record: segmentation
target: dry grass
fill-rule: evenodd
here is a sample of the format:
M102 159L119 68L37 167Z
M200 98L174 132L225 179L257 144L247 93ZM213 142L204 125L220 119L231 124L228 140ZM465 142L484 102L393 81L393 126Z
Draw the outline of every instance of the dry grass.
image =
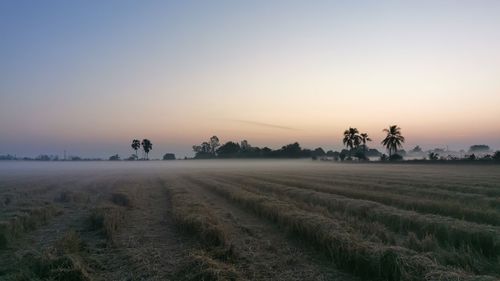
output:
M500 253L500 231L493 227L450 218L441 216L422 214L412 211L402 210L376 202L364 200L358 200L333 194L318 192L313 190L261 181L245 181L251 186L258 189L266 191L285 195L294 200L303 201L313 205L317 205L324 206L335 212L341 212L349 216L354 216L364 221L371 221L380 222L395 231L404 234L412 232L422 238L429 235L433 235L442 245L459 249L462 248L470 248L487 257L497 257Z
M238 272L231 263L234 256L234 249L224 225L213 211L183 186L163 184L166 188L171 208L171 215L175 224L182 232L191 234L199 238L203 245L203 250L191 253L186 263L180 266L175 275L175 280L208 280L219 281L242 280Z
M81 256L81 252L84 248L84 244L81 240L79 236L75 231L71 230L64 235L61 239L55 242L54 246L46 249L41 252L29 251L22 253L18 261L16 272L7 277L7 280L39 280L62 281L92 281L86 265Z
M383 280L422 280L437 271L445 273L442 278L449 278L446 276L460 276L461 280L468 280L474 277L459 270L448 269L438 264L428 257L411 250L399 247L389 247L363 240L347 231L337 223L319 214L312 214L301 210L289 203L235 188L230 188L219 185L213 185L199 181L195 182L244 206L259 215L275 222L302 238L313 242L327 252L339 267L354 273L362 277Z
M123 192L115 192L111 194L110 200L115 204L120 206L129 208L133 207L133 203L131 197L130 199L129 195Z
M88 219L88 224L89 230L100 230L110 243L114 244L116 234L121 226L125 220L125 213L122 207L114 205L107 204L93 209Z
M167 191L172 207L171 212L176 225L183 231L197 235L206 244L210 246L225 246L230 245L227 236L226 231L213 212L184 188L173 187L167 185Z
M62 203L85 203L89 202L89 195L83 192L73 191L69 190L65 190L60 192L58 196L55 198L55 202Z
M292 186L333 194L344 196L355 199L372 201L409 210L413 210L429 214L443 215L459 219L467 220L473 222L482 223L500 226L500 214L493 209L481 207L473 207L465 205L455 199L441 200L430 199L419 197L417 201L413 196L404 195L393 191L389 191L353 188L348 186L330 185L313 183L302 180L293 180L281 178L268 178L264 180L272 182L283 184L287 186ZM355 185L355 181L351 184Z
M0 249L7 247L9 243L24 234L31 231L44 224L52 217L60 213L54 205L48 205L43 207L38 207L22 208L13 212L1 214L0 229Z
M190 281L230 281L243 280L234 267L226 263L217 260L210 257L210 254L203 251L191 253L186 262L174 275L175 280Z
M445 281L500 280L500 168L496 166L399 165L311 163L306 161L176 161L167 163L113 163L113 168L106 163L81 163L62 178L60 169L35 173L28 171L10 175L0 170L0 280L70 280L80 281L103 280L240 280L244 277L250 280L354 280L395 281ZM58 209L65 211L56 220Z

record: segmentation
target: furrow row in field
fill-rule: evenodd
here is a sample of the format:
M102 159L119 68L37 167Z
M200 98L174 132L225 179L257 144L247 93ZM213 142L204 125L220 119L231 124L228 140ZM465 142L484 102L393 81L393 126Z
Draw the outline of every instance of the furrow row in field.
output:
M340 175L338 171L324 172L311 171L307 173L300 172L292 174L285 174L288 176L306 176L343 183L351 183L369 184L376 183L389 186L396 185L402 186L406 185L421 189L439 189L449 191L483 195L488 196L500 196L500 186L497 180L492 179L491 175L480 177L476 179L472 179L469 174L465 175L461 174L454 177L448 175L444 180L442 176L438 175L431 177L427 177L420 175L416 179L412 173L404 174L399 173L393 176L389 176L380 173L374 174L367 174L362 171L358 172L354 171L349 171ZM271 176L275 176L280 173L265 172L261 174L266 174Z
M247 178L242 179L240 178L226 176L223 178L218 178L219 180L243 183L263 189L286 194L311 203L322 205L363 218L379 218L379 221L385 224L398 232L405 233L409 231L415 232L421 237L427 234L437 235L443 242L460 247L464 246L462 242L469 241L467 245L471 246L476 245L478 250L489 252L493 250L500 251L500 227L479 224L442 216L429 214L422 214L409 210L400 209L380 203L368 200L350 198L346 196L303 188L290 185L257 179ZM496 244L498 248L494 248Z
M299 207L306 203L310 208L300 208L312 211L317 210L322 211L320 207L326 207L334 217L336 221L345 221L345 228L355 228L361 232L365 240L406 247L419 252L431 253L436 256L438 261L443 264L461 267L468 271L484 274L500 274L500 267L496 264L497 256L500 251L500 231L491 227L464 222L457 222L452 219L429 215L422 215L409 211L403 211L368 201L347 199L334 195L327 194L269 183L257 183L251 180L239 180L215 179L212 183L220 185L231 186L244 189L251 192L256 189L265 193L266 196L272 196L279 195L279 199L294 203ZM379 227L381 223L386 227ZM380 240L369 239L375 237Z
M396 240L401 241L404 237L398 233L394 232L383 225L376 221L364 221L352 216L346 216L346 212L333 211L326 206L314 203L309 200L302 200L305 198L295 198L289 195L280 188L279 192L264 185L254 184L245 180L238 180L206 176L203 181L208 184L224 186L228 188L235 188L244 190L261 196L265 196L292 204L296 207L307 212L320 214L333 220L351 234L365 240L390 245L396 245Z
M356 180L337 179L333 178L329 179L326 177L307 175L271 175L267 174L260 177L270 178L268 177L275 178L284 177L291 180L304 181L314 184L324 184L334 186L341 186L361 190L365 190L391 192L395 192L409 196L417 196L420 198L424 198L438 200L448 200L457 201L463 205L470 205L475 208L487 209L490 208L498 210L500 209L500 197L495 197L482 194L472 193L466 193L455 191L440 189L438 185L424 188L420 186L413 185L413 182L399 183L382 183L379 181L372 179L369 180L361 177ZM500 195L500 188L498 192Z
M425 167L417 167L403 172L396 169L388 173L384 170L378 171L373 171L367 172L361 169L360 173L355 170L354 171L345 173L345 177L355 180L360 174L364 177L382 181L385 183L402 183L407 182L410 178L412 183L423 186L442 185L449 188L458 187L468 187L472 189L476 188L483 189L497 189L500 177L496 176L497 167L489 167L492 169L487 169L483 167L468 166L462 167L453 167L450 169L440 169L440 167L428 166L429 170L425 171L421 169ZM419 176L415 178L415 170L419 170ZM340 178L343 174L332 173ZM328 177L331 174L325 173L324 176ZM316 174L316 171L312 171L311 174Z
M162 181L162 185L166 188L171 207L171 214L174 222L179 229L183 232L195 235L201 241L204 246L204 250L192 251L189 257L189 262L181 267L176 274L178 278L185 280L242 280L240 274L232 264L228 261L232 258L233 250L224 225L209 207L192 193L186 186L174 184L166 184Z
M380 192L365 190L359 190L346 187L310 183L303 181L293 180L282 178L277 178L254 176L255 179L265 182L272 182L307 189L318 191L326 193L336 194L356 199L360 199L372 201L404 209L417 211L421 213L443 215L455 218L473 222L495 225L496 226L500 225L500 213L490 210L486 210L468 207L455 202L440 201L436 201L428 199L416 198L388 192Z
M184 186L162 184L166 187L171 204L171 211L174 221L179 228L183 231L195 234L208 246L227 246L229 242L223 225L213 213L211 209L202 202L193 196L189 190Z
M264 196L247 191L240 188L208 183L191 178L192 181L229 199L278 224L303 238L308 240L323 248L331 257L339 267L357 274L365 278L381 280L436 280L446 278L452 278L464 280L477 280L475 277L456 269L445 267L438 264L433 260L412 250L399 247L387 246L367 241L353 235L335 221L321 214L307 212L290 203L268 196ZM494 277L481 276L482 280L494 280Z
M487 188L479 186L471 186L478 183L466 178L461 184L456 184L440 179L436 179L425 181L417 180L409 176L400 175L396 178L394 177L389 180L385 180L377 175L355 174L349 174L341 175L337 174L313 172L305 173L281 173L263 172L258 174L259 176L276 177L287 177L303 179L307 178L313 181L330 184L346 185L354 187L365 188L375 187L389 190L394 189L398 190L400 188L422 192L434 193L453 196L456 193L459 199L461 195L465 199L469 197L490 199L500 197L500 185L496 184L496 186ZM479 182L486 181L484 179L477 181ZM499 204L498 200L494 201Z
M333 268L331 262L315 251L303 247L299 247L288 242L287 237L273 224L258 217L230 201L195 184L188 180L177 179L173 180L166 180L167 185L175 189L188 190L191 202L197 202L207 207L210 212L219 222L224 231L227 243L225 247L229 247L230 255L224 254L228 251L220 248L217 252L217 257L226 256L223 261L230 262L243 277L252 280L331 280L342 277L342 280L356 280L352 277Z
M473 272L480 273L500 272L500 267L494 264L500 249L500 229L495 227L466 222L450 218L433 215L423 215L418 213L398 209L374 202L347 198L340 196L296 188L273 183L262 183L251 179L221 178L214 177L215 184L236 186L251 192L257 190L267 196L273 196L289 202L293 202L297 206L306 210L319 212L325 215L324 208L338 221L345 221L346 225L360 231L366 240L407 247L420 252L433 253L442 264L458 266Z

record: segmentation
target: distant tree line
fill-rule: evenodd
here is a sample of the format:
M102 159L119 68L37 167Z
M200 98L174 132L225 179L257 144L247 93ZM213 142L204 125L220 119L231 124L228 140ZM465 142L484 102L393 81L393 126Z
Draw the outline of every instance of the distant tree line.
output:
M14 160L35 161L102 161L102 159L100 158L84 158L77 156L67 156L66 159L62 158L62 159L57 155L52 155L42 154L35 157L19 157L8 154L6 155L0 155L0 161L5 160Z
M314 151L307 149L303 149L298 142L285 145L278 149L274 150L268 147L259 147L250 145L248 141L244 140L240 142L229 141L221 145L219 138L217 136L213 136L207 141L203 142L199 145L195 145L192 147L195 154L194 158L199 159L226 158L305 158L313 156Z
M402 160L406 156L416 159L436 161L461 160L471 160L500 161L500 151L493 152L487 144L472 145L467 152L463 150L459 152L436 148L425 152L419 145L407 152L402 148L406 138L401 134L401 128L396 125L392 125L382 130L387 134L381 143L387 150L387 155L367 146L372 140L367 133L362 133L356 128L350 127L343 132L342 144L346 147L339 152L330 150L326 152L320 147L313 149L302 148L298 142L291 143L274 150L268 147L253 146L246 140L239 142L229 141L222 144L216 135L198 145L192 146L196 159L231 158L309 158L322 160L349 161L355 160L362 161L367 161L371 158L378 158L382 161ZM103 160L99 158L83 158L76 156L66 156L65 152L65 158L61 159L56 155L40 155L34 158L27 157L19 158L11 154L0 155L0 160L59 161L90 161ZM134 139L131 144L134 154L124 160L149 160L149 153L152 149L153 145L149 139L138 140ZM165 153L162 160L176 160L175 153ZM121 161L120 155L116 154L109 157L109 161ZM143 157L139 159L138 152L142 147Z
M500 150L492 154L484 154L484 152L489 152L490 148L486 145L474 145L469 148L469 154L464 154L460 157L452 156L444 157L435 151L429 151L427 155L419 145L407 152L402 148L406 138L401 134L401 128L396 125L392 125L382 130L387 134L380 143L387 149L388 155L368 146L372 140L367 133L362 133L356 128L350 127L344 131L342 141L345 147L340 152L331 150L326 152L323 148L319 147L313 150L301 147L297 142L282 146L280 149L274 150L268 147L259 147L250 145L246 139L240 142L229 141L222 144L216 135L198 145L192 147L195 154L195 159L232 158L309 158L322 160L349 161L355 160L360 161L367 161L371 158L377 158L382 161L394 161L401 160L406 156L420 156L424 159L433 160L500 160ZM484 155L476 156L473 152L482 152Z

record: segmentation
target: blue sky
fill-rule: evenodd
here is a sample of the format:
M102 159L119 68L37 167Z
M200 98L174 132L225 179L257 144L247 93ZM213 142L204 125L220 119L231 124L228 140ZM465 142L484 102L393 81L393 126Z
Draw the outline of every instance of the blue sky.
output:
M448 146L457 149L476 143L485 143L500 149L500 115L497 109L500 99L500 1L9 1L0 1L0 141L3 145L0 152L27 155L46 153L62 154L63 149L85 156L105 156L116 153L130 154L129 139L150 137L154 144L153 157L172 151L182 156L188 154L191 146L215 134L225 141L247 139L254 144L274 147L297 140L307 147L341 148L340 135L347 126L354 126L367 132L377 141L371 145L378 148L383 128L391 124L401 125L408 141L407 148L419 144L425 148Z

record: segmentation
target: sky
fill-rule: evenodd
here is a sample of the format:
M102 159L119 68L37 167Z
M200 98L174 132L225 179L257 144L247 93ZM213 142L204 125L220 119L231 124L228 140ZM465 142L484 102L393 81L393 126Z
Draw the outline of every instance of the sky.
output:
M117 153L125 157L132 153L130 143L133 138L149 138L153 144L152 158L158 158L166 152L174 152L179 157L192 155L191 147L217 134L222 142L247 140L253 145L275 148L296 141L309 148L342 149L342 131L351 126L369 134L374 141L368 145L380 149L384 128L397 123L406 139L405 149L418 145L426 149L436 148L466 149L473 144L486 144L500 150L500 1L295 1L291 0L251 1L50 1L0 0L0 152L26 156L67 153L87 157L105 157Z

